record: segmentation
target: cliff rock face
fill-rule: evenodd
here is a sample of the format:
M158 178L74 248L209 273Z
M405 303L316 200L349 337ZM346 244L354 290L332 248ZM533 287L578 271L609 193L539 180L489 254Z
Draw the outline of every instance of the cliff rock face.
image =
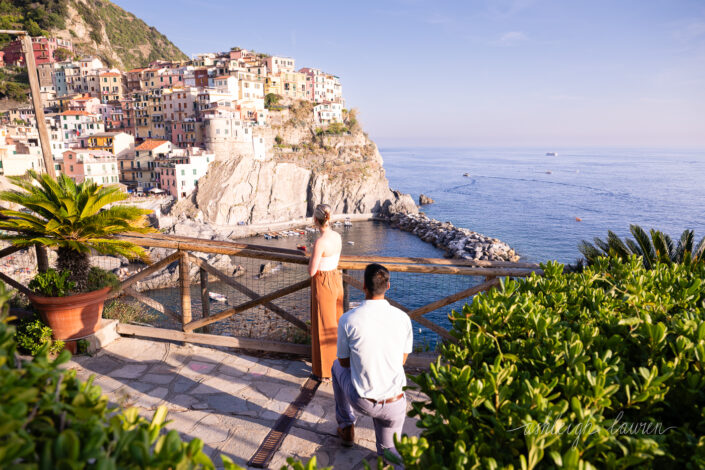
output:
M200 210L204 221L219 225L234 225L241 222L252 224L286 221L311 216L316 205L323 202L332 206L334 214L360 214L373 213L385 216L395 212L414 213L418 211L411 197L391 190L382 165L382 159L376 146L362 131L351 112L346 121L347 130L336 134L327 134L313 124L313 119L305 112L310 111L310 103L293 103L290 109L272 114L275 122L282 122L259 130L258 137L264 137L267 157L264 161L257 160L251 153L222 156L209 168L208 173L199 181L197 193L190 202L179 204L179 210L192 215Z

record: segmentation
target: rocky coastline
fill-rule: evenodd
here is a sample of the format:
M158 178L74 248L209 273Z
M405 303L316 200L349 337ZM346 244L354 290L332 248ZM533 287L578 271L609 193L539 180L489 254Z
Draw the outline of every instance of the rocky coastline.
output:
M497 239L463 228L455 227L451 222L442 222L428 217L424 214L407 214L399 213L391 216L389 220L391 226L416 235L424 241L446 251L447 256L454 258L470 260L505 261L517 262L521 257L509 245Z

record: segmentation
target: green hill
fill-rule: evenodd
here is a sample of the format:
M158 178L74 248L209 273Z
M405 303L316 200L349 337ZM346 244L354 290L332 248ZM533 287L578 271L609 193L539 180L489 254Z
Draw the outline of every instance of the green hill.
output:
M0 0L0 29L24 29L34 36L42 35L53 36L72 41L78 55L92 55L100 57L107 65L125 70L144 65L155 60L186 60L187 56L161 33L134 15L117 6L108 0L45 0L39 1L17 0ZM7 83L12 83L13 72L0 75L0 96L8 96L8 87ZM14 38L7 35L0 35L0 49Z

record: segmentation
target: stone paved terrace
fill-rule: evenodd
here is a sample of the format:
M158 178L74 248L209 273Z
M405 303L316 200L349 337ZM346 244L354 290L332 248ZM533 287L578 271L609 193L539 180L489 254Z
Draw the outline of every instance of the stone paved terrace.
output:
M122 337L92 356L75 356L67 367L76 369L79 378L85 380L95 373L94 383L100 386L112 403L138 407L142 415L150 417L157 406L164 404L169 410L167 428L177 430L186 441L197 437L205 441L204 449L218 466L222 465L219 455L225 454L244 467L280 415L297 396L301 386L310 375L310 363L306 361L264 358L188 344L184 345L126 337ZM305 460L315 455L320 465L333 465L337 470L362 468L362 459L376 463L374 430L370 418L361 417L356 426L356 445L350 449L342 448L337 437L332 386L323 382L313 399L293 426L268 468L279 469L290 455ZM404 432L410 435L419 435L414 420L407 417ZM408 391L409 402L415 397L414 392Z

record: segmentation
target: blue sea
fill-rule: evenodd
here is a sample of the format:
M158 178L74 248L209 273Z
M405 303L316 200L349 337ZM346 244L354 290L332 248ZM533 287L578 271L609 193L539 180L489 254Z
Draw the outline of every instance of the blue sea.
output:
M684 229L694 229L697 242L705 235L705 151L677 151L638 149L523 148L381 148L385 169L392 188L411 194L416 200L421 192L434 199L435 203L422 209L428 216L498 238L512 246L524 259L536 262L555 259L569 264L580 257L577 246L582 239L605 238L609 229L623 236L629 235L629 224L640 224L644 229L657 228L677 239ZM556 152L558 156L546 156L546 152Z

